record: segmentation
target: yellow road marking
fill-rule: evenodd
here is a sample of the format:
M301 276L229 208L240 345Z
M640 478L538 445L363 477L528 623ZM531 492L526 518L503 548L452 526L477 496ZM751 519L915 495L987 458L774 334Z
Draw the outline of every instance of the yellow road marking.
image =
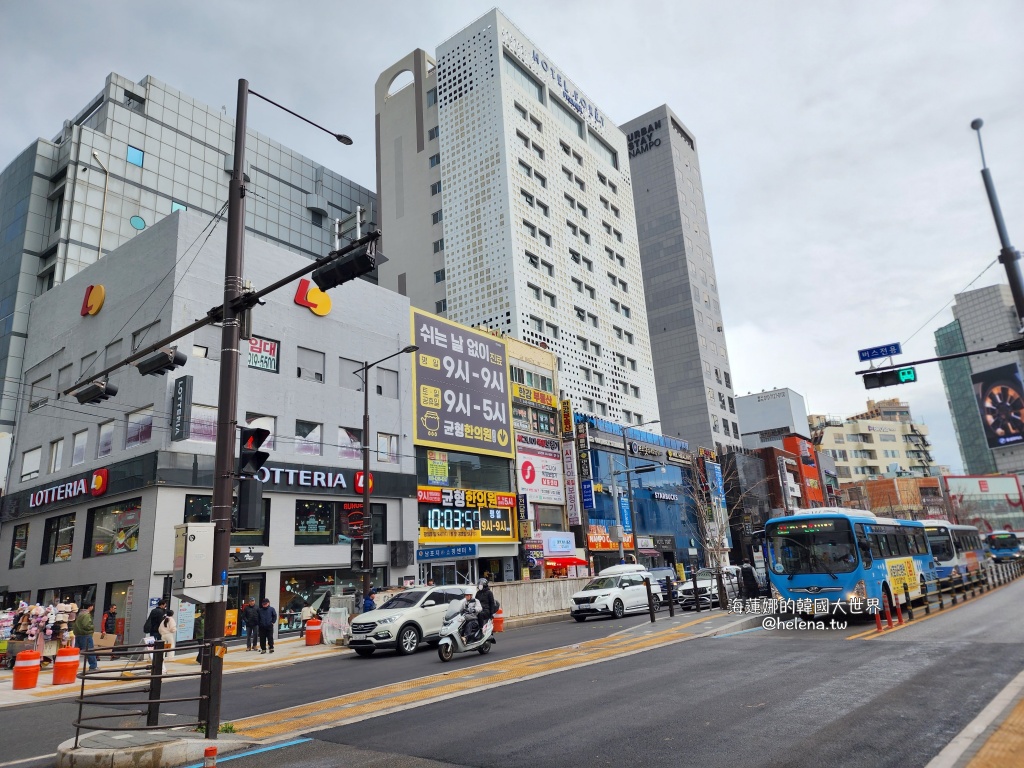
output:
M379 715L414 705L423 705L451 695L459 695L482 689L516 682L670 644L693 636L686 629L722 614L710 614L684 624L640 635L617 635L533 653L488 664L462 668L409 681L405 681L234 721L235 731L251 738L266 739L297 731L305 732L338 725L370 715Z

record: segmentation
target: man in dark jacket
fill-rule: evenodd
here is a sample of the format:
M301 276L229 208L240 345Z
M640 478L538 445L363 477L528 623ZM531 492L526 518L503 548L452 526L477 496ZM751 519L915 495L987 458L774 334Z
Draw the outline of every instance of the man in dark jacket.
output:
M489 586L487 578L482 578L478 583L478 588L475 597L480 604L482 609L478 617L479 632L483 632L483 628L487 621L492 619L498 608L497 603Z
M99 630L103 639L107 634L116 636L117 606L112 603L103 615L100 624Z
M760 592L760 588L756 578L755 570L748 560L744 560L741 567L742 587L744 600L753 599L759 597Z
M159 633L161 624L164 618L168 614L167 607L167 601L161 598L156 606L151 611L147 620L148 631L150 636L156 641L162 640Z
M250 597L247 603L242 610L242 620L246 628L247 651L255 651L257 647L257 640L259 621L259 611L254 597Z
M269 644L269 652L274 654L274 632L277 622L277 611L271 606L268 598L264 598L258 611L259 619L258 627L260 644L260 654L266 654L268 642Z

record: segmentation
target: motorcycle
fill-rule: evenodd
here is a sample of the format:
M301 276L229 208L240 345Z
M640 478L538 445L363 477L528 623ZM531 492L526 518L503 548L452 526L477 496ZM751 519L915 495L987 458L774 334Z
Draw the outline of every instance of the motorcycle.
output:
M445 662L450 661L456 653L462 653L476 651L482 655L489 653L496 641L493 635L493 622L489 619L484 623L480 631L479 637L471 641L467 641L461 631L467 619L467 615L461 612L461 606L454 603L452 608L446 613L440 633L440 640L437 648L439 658Z

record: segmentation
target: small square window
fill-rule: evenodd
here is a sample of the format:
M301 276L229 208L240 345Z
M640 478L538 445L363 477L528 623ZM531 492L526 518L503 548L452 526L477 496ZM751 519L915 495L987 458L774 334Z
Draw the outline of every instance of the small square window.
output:
M434 140L438 138L439 134L439 126L432 127L428 131L428 140Z
M127 151L127 156L126 158L128 163L135 165L142 168L144 164L144 151L129 145Z
M434 279L435 283L439 283L445 281L445 269L443 268L434 272Z
M172 200L171 207L171 212L173 213L179 210L188 210L188 208L185 204Z
M440 164L440 157L439 153L430 156L429 161L429 167L433 168L434 167Z
M446 312L447 308L447 299L443 299L435 302L435 312L439 314Z

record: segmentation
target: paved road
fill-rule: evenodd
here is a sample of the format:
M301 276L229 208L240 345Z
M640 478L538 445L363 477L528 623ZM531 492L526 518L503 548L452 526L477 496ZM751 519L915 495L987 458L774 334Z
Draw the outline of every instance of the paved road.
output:
M872 628L864 623L841 632L759 630L715 638L695 639L587 667L560 672L340 727L312 732L308 742L256 756L238 758L236 768L337 764L402 765L403 758L466 766L513 766L616 765L738 767L896 766L906 768L926 765L1024 666L1024 622L1019 621L1024 582L1017 582L995 593L883 636L854 637Z
M425 646L415 655L401 657L392 652L379 652L366 660L346 652L333 657L258 671L225 675L222 722L231 722L237 719L377 686L409 680L438 672L441 663L432 649ZM0 764L38 756L55 750L59 743L75 736L71 723L77 716L77 706L70 699L2 709L3 726L0 730ZM619 620L592 619L583 624L567 621L522 628L500 634L495 652L485 658L475 654L462 655L453 664L461 668L586 640L602 638L649 621L644 613ZM196 709L195 703L168 706L162 722L173 726L173 713L193 719ZM197 683L164 685L164 696L195 695ZM93 713L118 713L118 708L94 708ZM20 733L35 733L32 739L14 737ZM44 760L34 765L47 766L50 761ZM18 768L33 768L31 763Z

